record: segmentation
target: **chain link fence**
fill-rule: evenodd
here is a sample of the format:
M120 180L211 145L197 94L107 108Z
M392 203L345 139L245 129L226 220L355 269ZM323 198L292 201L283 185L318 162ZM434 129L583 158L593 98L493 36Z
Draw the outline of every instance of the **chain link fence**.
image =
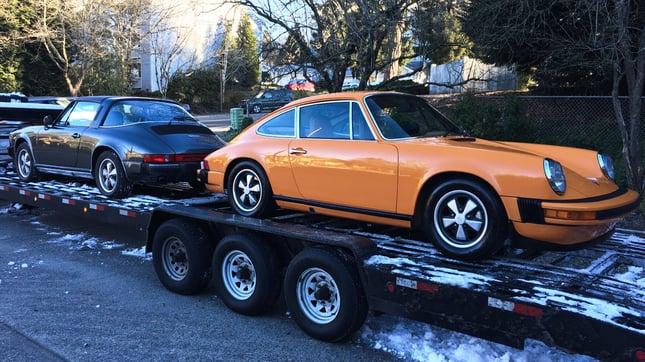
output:
M526 127L522 129L521 138L530 142L570 146L597 150L611 156L614 160L617 171L617 179L618 183L624 183L624 162L622 158L622 141L611 97L593 96L518 96L514 98L521 102L526 120ZM448 113L449 109L459 101L460 96L428 96L429 102L444 113ZM480 95L475 97L478 103L503 107L506 98L499 96ZM641 119L640 136L641 152L645 156L645 124L641 121L645 113L645 98L641 106ZM629 126L628 102L626 98L621 98L623 115Z

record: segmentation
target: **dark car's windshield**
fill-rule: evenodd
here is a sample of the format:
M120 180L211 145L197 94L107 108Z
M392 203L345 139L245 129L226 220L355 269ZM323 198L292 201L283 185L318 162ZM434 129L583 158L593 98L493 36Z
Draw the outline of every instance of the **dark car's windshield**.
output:
M446 136L452 134L462 134L463 132L440 113L432 107L422 98L400 94L376 94L366 98L366 103L373 118L382 136L387 139L397 139L421 137L429 137Z

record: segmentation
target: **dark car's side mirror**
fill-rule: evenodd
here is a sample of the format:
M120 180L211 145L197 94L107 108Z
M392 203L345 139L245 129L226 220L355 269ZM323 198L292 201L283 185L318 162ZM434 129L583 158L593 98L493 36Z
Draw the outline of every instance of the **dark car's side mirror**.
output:
M45 115L43 119L43 123L45 127L45 128L49 128L52 125L53 121L52 117L49 115Z

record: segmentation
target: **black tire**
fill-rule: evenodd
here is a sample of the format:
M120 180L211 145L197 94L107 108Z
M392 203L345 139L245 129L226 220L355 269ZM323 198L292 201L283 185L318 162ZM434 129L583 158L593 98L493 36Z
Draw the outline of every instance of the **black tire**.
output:
M272 191L267 177L263 170L256 164L252 162L244 161L234 166L229 175L229 179L227 183L227 190L230 203L235 212L241 215L261 218L270 215L275 208L275 204L272 197Z
M426 235L440 251L449 256L461 259L475 259L489 257L501 249L509 234L508 219L501 203L493 192L473 180L457 179L444 182L434 189L428 200L425 211L424 222L424 230Z
M25 143L21 143L17 148L14 161L14 165L15 171L20 179L27 182L37 180L38 178L38 174L32 152L29 146Z
M280 291L280 272L277 259L273 250L264 241L242 233L228 234L218 244L213 255L213 271L215 288L218 295L227 307L238 313L248 315L259 315L264 313L274 306Z
M121 162L118 156L112 151L108 150L101 153L96 161L94 174L95 178L95 182L99 190L102 194L112 198L123 198L129 195L132 190L133 184L128 180Z
M258 113L262 112L262 106L260 104L257 104L253 105L251 109L252 113Z
M179 294L188 295L200 292L209 284L211 276L211 258L214 246L209 242L206 232L196 223L190 220L182 219L172 219L163 223L154 234L153 245L153 265L158 278L167 289Z
M368 309L366 297L355 266L340 256L330 251L317 248L308 248L296 255L288 266L284 283L284 293L287 306L299 327L312 337L325 341L336 342L347 338L362 326L366 318Z

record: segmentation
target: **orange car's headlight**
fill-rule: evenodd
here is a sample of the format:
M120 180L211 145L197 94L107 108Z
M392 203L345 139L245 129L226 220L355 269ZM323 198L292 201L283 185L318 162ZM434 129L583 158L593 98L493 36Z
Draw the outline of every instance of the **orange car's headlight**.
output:
M565 192L566 188L566 181L563 169L560 163L551 159L547 158L543 161L545 176L554 192L561 194Z
M615 174L613 162L611 158L611 157L601 153L597 153L597 157L600 168L603 172L609 179L614 180L615 178Z

